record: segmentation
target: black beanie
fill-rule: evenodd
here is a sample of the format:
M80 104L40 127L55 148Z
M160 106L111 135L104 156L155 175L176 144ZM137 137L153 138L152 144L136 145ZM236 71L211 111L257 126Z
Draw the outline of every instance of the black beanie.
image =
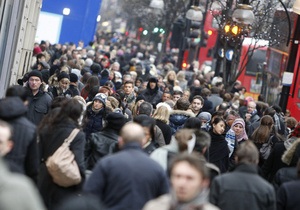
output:
M58 82L59 81L62 79L66 78L70 80L70 78L68 74L69 73L67 73L63 71L61 72L60 72L57 78L58 78Z
M111 128L115 130L120 131L123 126L127 121L123 114L121 113L112 112L110 113L106 116L107 126L109 128Z
M39 77L42 82L43 80L42 73L40 71L36 70L31 70L33 71L29 72L28 77L28 79L33 76L38 77Z
M69 75L70 79L70 83L71 82L75 83L78 82L78 77L75 73L70 73Z
M140 94L141 95L138 95L135 101L136 103L140 100L142 100L146 101L146 99L144 95Z

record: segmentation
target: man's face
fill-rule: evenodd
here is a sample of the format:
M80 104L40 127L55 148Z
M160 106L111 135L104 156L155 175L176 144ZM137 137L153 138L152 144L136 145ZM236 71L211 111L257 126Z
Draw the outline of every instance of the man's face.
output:
M171 95L168 93L164 93L162 97L162 102L164 102L171 99Z
M250 101L247 106L247 111L248 113L252 113L256 108L256 104L254 102Z
M9 128L0 126L0 156L4 156L11 151L12 147L12 141L10 140L11 134Z
M179 202L188 202L194 199L203 189L208 184L206 180L203 180L202 174L187 162L185 161L181 161L183 162L178 162L174 167L171 173L171 183L176 195Z
M28 81L30 89L33 91L37 91L40 87L42 83L41 79L40 78L35 76L31 76Z
M198 99L194 99L192 103L192 106L193 110L197 112L201 110L200 109L203 107L202 101Z
M133 89L133 85L130 83L129 84L125 84L124 87L124 91L126 95L128 95L132 93Z

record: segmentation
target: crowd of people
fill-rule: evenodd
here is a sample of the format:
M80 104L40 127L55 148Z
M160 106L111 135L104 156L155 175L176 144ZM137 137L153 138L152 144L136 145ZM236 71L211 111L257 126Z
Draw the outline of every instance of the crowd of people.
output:
M210 70L202 69L195 61L185 70L176 68L176 55L170 54L158 62L147 47L127 40L117 39L109 40L101 39L86 46L80 42L77 46L73 43L51 45L44 41L35 45L32 69L18 80L19 85L9 87L4 98L0 100L0 185L5 188L0 193L0 209L91 209L126 209L135 210L178 209L182 210L191 209L264 209L268 210L279 209L299 209L300 203L296 193L300 191L300 139L300 125L294 117L283 114L279 106L265 103L262 95L257 99L248 96L245 88L238 80L229 90L225 89L222 78ZM67 187L59 185L53 178L47 167L47 161L61 146L75 128L81 129L69 145L81 177L80 182ZM19 194L21 199L13 199Z

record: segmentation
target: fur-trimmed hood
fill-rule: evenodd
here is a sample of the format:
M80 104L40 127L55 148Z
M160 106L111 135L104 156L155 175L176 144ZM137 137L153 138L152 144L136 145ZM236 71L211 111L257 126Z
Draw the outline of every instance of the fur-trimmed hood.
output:
M189 117L195 117L195 114L190 111L180 110L173 110L170 114L170 116L175 115L183 115Z
M300 138L298 138L298 139L294 141L292 145L285 151L282 157L282 161L288 165L290 165L291 164L293 159L296 158L300 155L296 154L297 150L299 150L300 148L299 146L300 142Z

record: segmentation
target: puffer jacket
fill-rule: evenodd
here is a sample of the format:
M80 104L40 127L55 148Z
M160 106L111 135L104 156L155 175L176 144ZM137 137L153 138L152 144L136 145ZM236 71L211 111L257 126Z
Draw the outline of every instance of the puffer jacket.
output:
M101 131L101 130L103 127L103 121L105 117L105 108L103 108L98 112L97 113L92 110L92 104L91 104L87 107L86 114L86 120L85 118L86 123L84 127L84 131L86 135L86 139L93 133Z
M178 129L183 128L183 126L186 120L191 117L195 117L194 113L182 110L174 110L170 115L169 120L169 124L171 128L172 132L172 136Z

